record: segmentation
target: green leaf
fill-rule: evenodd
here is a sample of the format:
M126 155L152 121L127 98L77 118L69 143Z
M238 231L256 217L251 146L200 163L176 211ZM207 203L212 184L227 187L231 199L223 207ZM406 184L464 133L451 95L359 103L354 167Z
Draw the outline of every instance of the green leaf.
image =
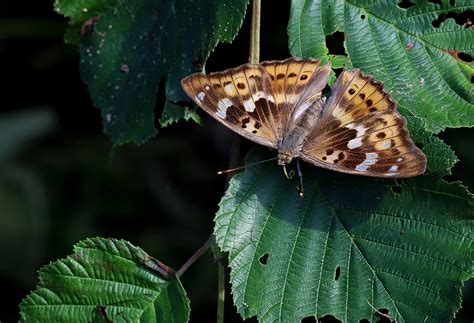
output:
M450 13L461 13L474 7L472 0L458 0L451 6L451 1L442 1L440 5L425 1L416 1L416 5L406 9L396 6L399 1L387 0L376 1L358 0L292 0L289 28L289 47L293 55L303 57L319 57L326 61L328 53L324 37L338 31L344 32L345 48L354 67L358 67L385 82L386 87L391 90L395 99L413 115L423 119L427 131L438 132L448 127L470 126L474 124L474 85L469 81L474 69L474 63L463 61L456 53L462 52L474 57L474 29L456 23L454 19L445 19L437 29L432 24L440 15Z
M104 130L115 143L122 144L129 142L143 143L156 134L154 110L160 82L165 82L166 97L169 102L190 102L180 85L180 80L185 76L199 70L219 41L231 42L236 35L245 15L248 0L232 0L223 2L210 0L176 0L100 1L84 0L77 4L72 1L57 1L56 10L71 18L72 22L83 22L91 17L90 12L97 16L91 29L91 34L84 36L81 45L81 68L82 78L88 86L93 102L101 110ZM189 110L178 114L174 104L172 114L168 105L161 123L166 125L176 121L180 118L196 119ZM91 8L84 12L83 8Z
M170 102L166 102L165 105L162 116L160 119L160 127L166 127L174 123L175 123L181 119L187 120L192 120L201 125L201 119L198 113L194 110L189 109L189 108L174 104Z
M412 116L410 117L406 117L409 131L414 142L423 145L423 151L427 157L427 169L432 173L441 176L451 174L451 169L458 161L458 159L451 148L442 140L425 130L424 122L419 118Z
M23 300L20 306L21 310L22 321L41 322L51 322L55 321L70 322L109 322L113 321L130 322L188 322L190 312L189 301L179 280L174 276L168 280L162 277L159 273L160 263L140 249L123 240L95 238L79 242L74 248L74 254L65 259L54 262L42 268L39 272L39 283L36 290Z
M77 45L80 44L81 38L81 32L92 31L96 17L113 5L118 1L116 0L55 0L54 5L54 10L60 14L70 19L70 26L66 33L65 38L66 42Z
M424 176L402 181L360 177L323 170L303 163L305 198L301 209L299 196L296 190L298 179L286 180L280 167L268 164L251 167L233 177L215 219L215 231L216 241L222 250L228 252L234 301L244 319L256 315L261 322L295 322L309 316L321 317L329 314L344 322L377 321L375 310L388 309L390 317L399 322L448 322L460 307L463 282L473 276L473 253L474 205L472 196L458 183L449 184L440 179ZM260 149L249 152L248 164L268 158L269 154Z

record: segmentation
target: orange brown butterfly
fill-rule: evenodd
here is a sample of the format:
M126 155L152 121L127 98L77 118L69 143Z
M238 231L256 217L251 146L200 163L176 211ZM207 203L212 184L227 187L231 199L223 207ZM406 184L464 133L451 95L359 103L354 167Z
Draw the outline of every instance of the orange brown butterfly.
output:
M322 92L328 81L331 69L330 63L323 65L320 60L290 58L283 61L266 61L259 64L245 64L238 67L206 75L199 73L193 74L183 79L181 83L184 90L193 101L219 122L247 139L278 151L278 164L285 165L298 158L317 166L340 172L367 176L399 178L417 176L426 170L426 156L415 145L409 136L405 120L396 110L396 104L388 92L384 90L382 82L377 81L370 75L366 75L358 69L345 70L340 74L327 98L322 96Z

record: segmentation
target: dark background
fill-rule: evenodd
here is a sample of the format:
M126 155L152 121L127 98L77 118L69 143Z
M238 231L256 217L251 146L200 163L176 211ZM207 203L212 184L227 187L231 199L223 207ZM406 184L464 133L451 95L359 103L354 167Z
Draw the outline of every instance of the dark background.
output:
M52 1L8 1L0 2L0 63L2 76L0 122L0 284L5 297L0 306L0 322L14 322L19 320L18 304L36 285L38 268L71 253L73 244L87 237L101 236L126 239L177 270L208 237L213 227L212 220L223 192L224 178L216 175L216 170L227 168L232 133L203 114L204 126L183 122L161 130L158 136L142 146L126 145L112 149L112 144L102 132L99 110L93 107L85 86L80 79L77 49L62 42L67 21L54 13ZM217 268L210 254L206 254L184 275L182 280L192 304L191 320L215 318ZM264 1L262 17L261 60L288 58L286 26L290 5L269 6ZM444 131L441 136L456 152L461 161L455 166L449 180L461 180L472 189L474 185L474 159L470 151L474 133L471 128ZM206 71L216 71L245 63L248 58L249 16L233 44L220 44L210 57ZM226 321L240 321L228 295ZM469 313L464 310L459 314L464 318L458 322L469 320ZM466 289L467 303L472 305L472 294ZM158 104L155 112L159 116L162 108ZM244 152L249 143L243 143Z

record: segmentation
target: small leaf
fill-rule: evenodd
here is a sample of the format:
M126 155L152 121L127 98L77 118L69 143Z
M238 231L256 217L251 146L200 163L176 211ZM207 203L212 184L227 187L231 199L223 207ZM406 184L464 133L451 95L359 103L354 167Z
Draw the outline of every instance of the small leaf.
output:
M303 164L305 195L302 207L296 188L299 179L287 180L278 166L266 164L251 167L233 177L215 219L215 239L222 250L228 252L234 302L243 317L247 318L256 315L261 322L295 322L309 316L320 317L331 315L344 322L377 321L376 310L388 309L388 315L398 322L449 322L460 307L463 282L472 277L474 216L472 195L458 183L449 184L440 179L424 176L401 181L369 178L337 173ZM269 157L261 148L249 152L248 163L259 161Z
M103 322L118 321L137 322L141 321L154 322L186 322L189 318L189 301L179 280L175 276L166 280L160 273L161 264L149 256L142 250L122 240L95 238L82 241L74 247L74 254L65 259L54 262L39 270L39 283L36 290L23 300L20 306L21 310L22 321L41 322L63 321L68 322L88 321Z
M471 0L456 0L452 6L446 0L436 4L425 1L417 1L417 4L406 9L396 6L399 1L387 0L376 1L354 0L292 0L289 28L289 47L293 55L303 57L317 57L325 59L329 52L325 43L325 36L338 31L344 32L345 48L354 67L358 67L383 81L398 103L408 109L411 115L424 119L426 131L438 132L448 127L471 126L474 122L474 85L470 80L474 67L474 63L462 57L472 57L474 53L474 29L450 19L443 20L437 28L434 22L447 13L459 14L474 7Z
M89 19L95 18L91 23L90 34L84 35L81 44L81 70L82 78L88 86L94 104L101 109L104 130L115 143L122 144L129 142L143 143L156 134L154 111L160 82L165 82L166 97L168 101L176 103L190 102L180 85L180 80L187 75L199 70L219 41L231 42L241 26L249 0L236 0L217 2L209 0L199 1L180 0L162 1L147 0L131 1L82 1L78 4L64 0L57 2L56 8L75 22L85 23ZM173 105L174 110L171 114L169 105L160 123L167 125L178 120L173 118L182 117L195 120L190 111L177 113L177 105ZM93 8L84 13L82 8L89 8L88 4ZM88 14L90 10L97 14L93 16Z

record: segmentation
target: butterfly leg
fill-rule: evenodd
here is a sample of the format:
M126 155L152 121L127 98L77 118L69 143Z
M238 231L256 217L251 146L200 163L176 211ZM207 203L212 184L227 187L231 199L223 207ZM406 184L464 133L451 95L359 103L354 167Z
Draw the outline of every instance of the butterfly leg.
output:
M293 178L295 174L294 170L290 170L289 173L286 168L286 163L284 166L283 164L283 169L285 176L287 179L291 179Z

